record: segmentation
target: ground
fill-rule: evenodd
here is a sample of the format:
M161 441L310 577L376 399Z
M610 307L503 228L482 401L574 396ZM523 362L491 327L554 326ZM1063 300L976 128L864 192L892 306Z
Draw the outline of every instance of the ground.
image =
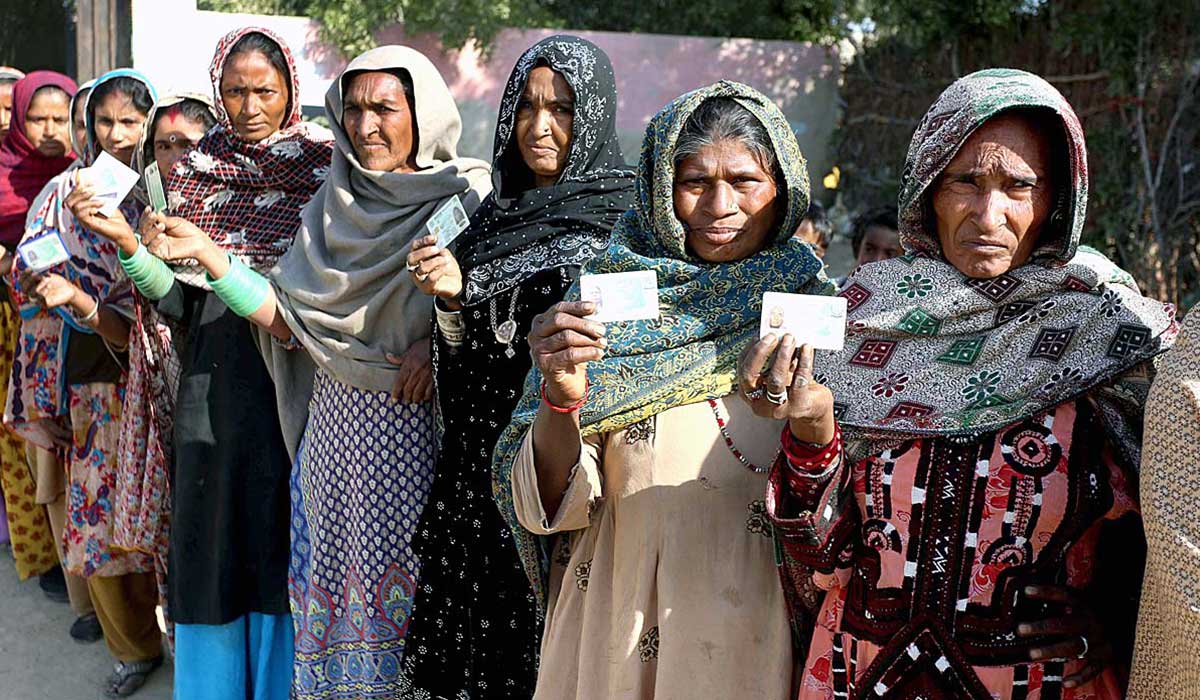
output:
M0 700L98 700L103 698L102 685L113 664L103 641L87 645L78 644L69 637L68 630L75 617L68 605L52 602L44 596L35 579L19 583L13 564L5 547L0 546L0 679ZM147 684L131 697L136 700L167 700L171 698L172 672L169 662L153 674Z

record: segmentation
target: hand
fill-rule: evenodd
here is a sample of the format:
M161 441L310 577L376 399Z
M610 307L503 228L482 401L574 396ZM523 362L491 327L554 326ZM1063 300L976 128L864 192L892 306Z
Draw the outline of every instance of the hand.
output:
M71 447L73 443L73 434L70 426L66 425L65 420L61 418L57 419L47 419L38 420L39 425L44 429L46 435L56 447L65 449Z
M546 383L546 397L554 405L562 407L575 405L584 397L587 384L586 362L602 360L607 345L605 325L583 318L597 311L593 302L560 302L533 319L528 340L533 363L541 372Z
M389 363L399 367L392 393L393 400L411 403L418 403L430 401L433 395L433 369L431 359L431 339L426 338L413 343L403 356L397 356L387 352L386 358Z
M1098 617L1076 592L1065 586L1038 585L1026 587L1023 592L1027 599L1056 603L1066 607L1064 616L1019 623L1017 630L1018 637L1050 636L1043 646L1029 650L1030 659L1035 662L1042 662L1054 659L1073 660L1082 657L1082 665L1073 673L1064 677L1064 687L1072 688L1091 680L1111 664L1114 654Z
M148 227L149 231L144 234L143 243L152 254L166 261L176 261L190 258L195 259L205 266L214 277L220 278L227 269L227 259L212 241L206 233L187 220L179 217L165 217L161 231L155 224ZM226 266L217 265L220 260L226 260Z
M95 199L91 185L81 181L67 196L64 203L80 223L89 230L113 242L128 253L136 250L137 241L131 228L119 211L111 218L99 213L103 203Z
M166 232L166 215L162 213L156 212L150 207L146 207L140 220L139 225L139 234L140 240L144 243Z
M463 280L461 270L454 256L448 249L436 247L437 236L425 236L414 241L411 251L407 257L406 263L417 287L424 293L442 298L450 309L455 310L462 307L458 300L463 290Z
M793 435L799 440L824 445L833 440L836 430L836 425L833 414L833 397L829 389L813 380L814 349L809 345L796 347L794 336L786 333L780 341L774 334L769 334L745 349L739 358L738 369L739 394L749 404L756 415L774 419L787 419ZM769 395L783 396L782 400L770 401ZM776 353L773 361L767 366L772 350Z
M30 298L42 308L48 310L81 301L76 296L81 293L76 286L58 274L37 274L27 270L21 273L20 280L20 285Z

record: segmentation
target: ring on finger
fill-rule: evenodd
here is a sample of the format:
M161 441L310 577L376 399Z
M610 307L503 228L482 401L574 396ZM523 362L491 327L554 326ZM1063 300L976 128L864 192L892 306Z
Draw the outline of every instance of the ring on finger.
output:
M784 405L788 399L787 391L775 392L769 389L766 392L766 400L775 405Z
M429 278L429 273L422 273L418 272L414 274L418 281L424 282Z
M761 387L756 387L754 390L744 391L746 398L752 401L756 401L763 398L764 392Z
M1088 640L1085 635L1080 635L1079 638L1083 646L1083 649L1077 656L1078 659L1084 659L1087 657L1089 650L1089 644Z
M420 267L420 263L416 263L418 264L406 264L406 267L407 271L412 272L416 270Z

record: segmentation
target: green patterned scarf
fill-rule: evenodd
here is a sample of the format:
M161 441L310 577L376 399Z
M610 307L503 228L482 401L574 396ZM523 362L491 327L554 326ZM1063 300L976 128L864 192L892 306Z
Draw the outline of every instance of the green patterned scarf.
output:
M583 436L617 430L674 407L725 396L733 391L738 354L758 333L762 293L772 291L818 294L832 291L811 248L790 236L809 205L809 186L805 161L786 119L775 104L754 89L735 82L723 81L678 97L655 116L647 127L638 170L635 207L624 214L614 229L609 248L584 266L584 275L654 269L659 279L660 320L608 324L606 358L587 366L591 390L580 416ZM771 244L761 252L739 261L723 264L705 263L686 252L684 227L674 213L673 195L675 146L687 119L707 98L730 97L754 114L768 131L785 183L785 214ZM523 396L493 454L493 488L500 510L514 532L519 553L544 609L547 562L540 541L517 522L511 489L511 469L522 441L538 410L541 374L534 368L526 378ZM579 299L578 283L565 295L568 300Z
M996 68L971 74L953 83L931 107L914 134L904 169L899 214L901 240L908 254L896 259L863 266L850 275L841 293L849 302L846 350L817 356L817 379L833 390L838 417L857 458L876 452L882 443L926 436L971 436L994 430L1094 390L1111 433L1130 465L1136 467L1140 412L1148 379L1140 364L1169 348L1177 331L1172 307L1142 296L1132 278L1097 251L1078 247L1087 203L1087 161L1084 137L1078 118L1061 94L1043 79L1022 71ZM1059 116L1068 145L1070 185L1058 217L1028 263L990 280L968 279L944 259L935 230L929 230L926 203L940 174L977 127L1004 111L1019 108L1045 108Z

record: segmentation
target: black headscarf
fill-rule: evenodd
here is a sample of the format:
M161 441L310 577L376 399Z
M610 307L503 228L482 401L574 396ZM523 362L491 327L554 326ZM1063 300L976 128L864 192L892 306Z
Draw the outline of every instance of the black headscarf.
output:
M594 44L573 35L555 35L538 42L524 53L514 67L503 93L495 136L492 178L494 190L471 218L471 227L457 243L456 255L465 272L464 304L473 305L506 291L543 270L564 266L580 266L606 247L613 225L633 203L633 170L625 163L615 129L617 101L614 73L608 56ZM571 148L559 181L550 187L527 188L533 177L513 139L518 104L523 96L531 70L544 64L563 76L575 94Z

